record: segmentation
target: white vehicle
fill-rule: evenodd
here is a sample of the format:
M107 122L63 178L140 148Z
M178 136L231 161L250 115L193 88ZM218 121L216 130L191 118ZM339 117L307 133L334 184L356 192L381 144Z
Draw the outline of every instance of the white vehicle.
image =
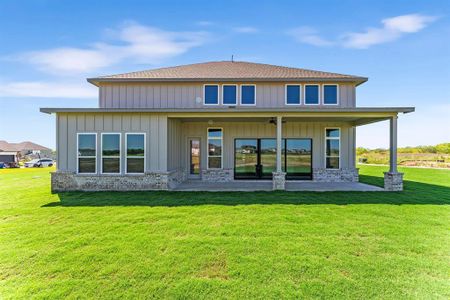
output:
M25 167L50 167L54 165L54 163L52 159L44 158L42 159L34 159L24 164Z

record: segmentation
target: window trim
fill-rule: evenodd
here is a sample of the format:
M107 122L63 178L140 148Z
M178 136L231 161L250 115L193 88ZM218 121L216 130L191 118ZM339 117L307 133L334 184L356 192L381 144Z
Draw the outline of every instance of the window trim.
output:
M101 135L101 144L100 151L101 149L100 158L100 174L111 175L118 175L122 174L122 133L120 132L102 132ZM109 173L103 172L103 157L104 159L103 152L103 136L109 134L118 134L119 136L119 157L118 155L119 161L119 172L117 173ZM115 156L107 156L104 158L118 158Z
M340 127L325 127L324 132L325 143L324 144L324 165L325 169L332 170L339 170L341 167L341 139L342 131ZM337 156L327 156L327 151L326 153L327 147L327 140L338 140L339 142L339 155ZM337 157L338 159L338 168L327 168L327 164L326 159L329 158L335 158ZM328 129L338 129L339 131L339 137L328 137L327 138L326 133Z
M222 105L229 106L234 106L238 104L238 91L239 89L238 84L223 84L221 89L222 91L221 100ZM224 103L224 87L226 86L235 86L236 88L236 92L235 103L233 104Z
M293 106L297 105L301 105L302 103L302 85L300 84L285 84L285 105ZM288 86L298 86L299 88L299 103L288 103L287 98L288 95L287 90Z
M203 87L203 105L210 106L216 106L220 105L220 85L218 84L213 83L211 84L204 84ZM206 103L206 86L217 86L217 103L212 104L210 103Z
M125 135L125 153L124 151L125 159L125 174L129 174L133 175L134 174L141 175L146 173L146 163L147 147L146 143L147 141L145 132L126 132ZM144 137L144 155L143 157L137 156L128 156L127 151L127 139L128 135L143 135ZM143 158L144 162L144 171L141 173L132 172L128 172L127 166L127 159L130 158Z
M339 84L322 84L322 104L328 106L336 106L340 104L340 98L339 93L340 89L339 88ZM332 104L328 103L325 103L325 94L324 92L325 86L336 86L337 91L336 98L337 102Z
M209 170L219 170L223 169L224 140L223 136L224 132L222 127L207 127L206 144L206 151L207 157L206 168ZM210 139L217 140L221 140L221 156L220 154L221 160L221 167L219 168L210 168L209 165L209 158L211 157L218 157L218 155L213 155L211 156L209 153L209 141ZM210 138L208 134L210 129L220 129L222 134L220 138L214 137Z
M321 104L321 91L320 84L304 84L303 93L303 104L306 105L312 105L312 106L316 105L316 106ZM318 102L316 103L306 103L306 87L309 86L317 86L318 88Z
M241 84L240 87L239 100L239 104L242 106L256 106L257 98L257 89L256 84ZM252 104L243 104L242 101L242 87L244 86L253 86L254 88L254 103Z
M79 174L84 175L84 174L88 175L97 174L98 170L97 169L97 155L98 157L97 133L95 132L77 132L77 146L76 150L77 154L77 174ZM79 157L80 159L79 152L79 136L81 135L94 135L95 137L95 156L82 156L82 158L94 158L95 160L95 171L92 173L80 173L79 170Z

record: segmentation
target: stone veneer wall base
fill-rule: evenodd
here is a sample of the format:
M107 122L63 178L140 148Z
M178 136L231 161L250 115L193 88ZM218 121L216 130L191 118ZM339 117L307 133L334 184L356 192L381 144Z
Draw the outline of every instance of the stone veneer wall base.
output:
M147 172L143 174L130 174L124 175L120 174L116 175L100 175L76 174L72 172L55 172L51 173L51 185L52 193L55 193L69 191L132 191L155 190L168 190L173 188L186 179L186 174L182 169L165 172Z
M403 191L403 173L397 173L385 172L384 175L384 189L387 191Z
M273 175L272 182L272 189L275 190L285 190L286 174L285 172L273 172L272 175Z
M203 181L212 182L228 182L234 180L234 170L232 169L202 169L201 172L201 178Z
M359 182L359 169L355 168L330 169L320 168L313 168L313 181L322 182Z

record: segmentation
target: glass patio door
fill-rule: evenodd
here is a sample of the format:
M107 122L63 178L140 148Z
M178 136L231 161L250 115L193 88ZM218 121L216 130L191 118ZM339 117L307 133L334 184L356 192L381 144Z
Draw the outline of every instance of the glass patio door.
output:
M312 179L312 139L294 139L285 139L285 156L284 154L285 161L284 166L285 164L284 171L287 173L286 176L287 179Z
M272 179L272 173L276 171L276 139L260 139L259 155L260 159L259 166L260 164L260 178L268 179Z
M235 139L235 179L253 179L257 178L258 156L258 139Z
M200 140L196 138L193 138L189 140L189 177L199 177L200 175Z

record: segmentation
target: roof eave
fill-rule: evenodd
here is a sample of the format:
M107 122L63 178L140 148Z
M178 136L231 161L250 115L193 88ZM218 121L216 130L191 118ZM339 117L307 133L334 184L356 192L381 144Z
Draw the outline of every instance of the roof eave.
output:
M357 86L369 80L365 77L339 78L320 78L316 77L302 78L104 78L98 77L96 78L87 78L88 82L96 86L100 86L101 83L134 82L249 82L247 81L256 82L296 82L300 81L307 82L353 82Z
M190 112L200 113L231 112L243 113L254 112L282 112L330 113L374 112L385 113L404 113L402 114L410 113L415 111L415 107L366 107L344 108L323 108L319 109L307 108L290 108L282 107L256 108L246 107L234 108L225 107L221 108L198 108L188 109L184 108L180 109L172 108L148 109L142 108L73 108L40 108L40 112L49 114L56 113L98 112L115 113L128 113L139 112L160 113L183 112L189 113Z

